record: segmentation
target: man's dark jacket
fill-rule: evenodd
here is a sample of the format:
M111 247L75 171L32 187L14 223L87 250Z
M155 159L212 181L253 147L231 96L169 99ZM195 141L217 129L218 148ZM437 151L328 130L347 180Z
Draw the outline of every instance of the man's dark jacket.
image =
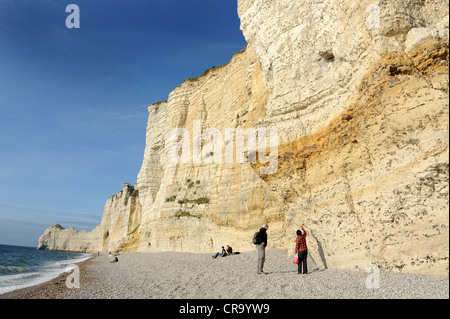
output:
M265 242L264 247L267 247L267 233L265 228L261 228L258 235L258 243L260 243Z

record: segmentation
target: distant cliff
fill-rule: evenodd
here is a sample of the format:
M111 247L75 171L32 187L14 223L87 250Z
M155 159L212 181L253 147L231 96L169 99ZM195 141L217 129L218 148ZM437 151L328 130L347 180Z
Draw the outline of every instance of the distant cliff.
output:
M293 254L295 231L303 224L309 232L308 244L313 257L322 267L356 269L364 269L370 264L401 271L448 277L449 237L448 87L449 83L448 1L395 0L374 5L367 1L306 1L238 0L241 28L248 43L245 50L235 54L228 64L209 70L199 77L187 79L169 94L168 100L150 105L144 159L135 186L125 184L122 191L107 200L101 223L90 233L53 225L39 238L39 248L84 251L172 251L213 252L226 243L241 251L254 249L250 238L263 222L269 223L269 245L273 248L286 248ZM245 152L254 161L239 163L235 151L233 161L218 160L218 150L209 144L212 133L221 135L223 148L236 147L237 136L227 136L227 130L277 128L276 170L270 174L262 174L260 169L269 165L261 162L262 154ZM190 162L173 163L174 152L181 143L172 136L174 128L179 128L190 137ZM198 145L201 153L195 154L195 137L198 132L206 134Z

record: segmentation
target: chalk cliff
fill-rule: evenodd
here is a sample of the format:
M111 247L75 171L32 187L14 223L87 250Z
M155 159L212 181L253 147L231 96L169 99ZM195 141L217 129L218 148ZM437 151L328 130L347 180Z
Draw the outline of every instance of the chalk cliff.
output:
M173 251L213 252L226 243L241 251L254 249L250 238L263 222L269 223L269 247L294 249L295 232L302 223L309 232L308 243L311 255L320 267L362 269L371 264L400 271L448 277L449 235L448 145L449 141L448 105L448 1L408 0L384 1L336 1L238 0L238 11L241 21L241 28L248 44L245 50L235 54L228 64L209 70L199 77L186 80L171 92L167 100L150 106L144 159L135 186L125 184L122 191L107 200L101 223L91 233L53 225L39 238L39 248L84 251ZM260 169L267 166L259 153L251 163L225 162L226 147L236 147L236 137L226 135L228 129L277 128L278 136L276 170L271 174L262 174ZM182 128L190 138L189 162L173 163L173 151L181 143L171 137L174 128ZM209 144L211 133L221 137L223 149L214 148ZM205 133L198 144L195 137L198 132ZM195 152L195 145L200 145L200 155Z

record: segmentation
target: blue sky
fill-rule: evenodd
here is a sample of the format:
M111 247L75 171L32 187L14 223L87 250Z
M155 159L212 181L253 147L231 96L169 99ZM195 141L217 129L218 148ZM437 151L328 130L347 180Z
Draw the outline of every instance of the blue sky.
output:
M65 227L92 230L100 221L107 198L122 189L123 183L135 184L143 158L148 105L167 98L169 93L186 78L198 76L212 66L219 66L229 61L234 53L244 48L246 43L239 26L236 0L135 0L131 1L83 0L0 0L0 244L37 246L38 238L48 226L58 223ZM67 29L65 22L67 15L65 8L72 2L80 7L80 29Z

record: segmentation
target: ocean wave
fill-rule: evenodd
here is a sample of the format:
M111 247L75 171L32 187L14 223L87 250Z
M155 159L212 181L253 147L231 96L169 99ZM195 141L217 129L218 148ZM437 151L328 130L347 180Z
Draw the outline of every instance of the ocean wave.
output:
M23 266L18 266L8 265L10 266L4 265L0 265L0 275L7 274L25 272L31 269L29 268L31 267Z
M69 265L76 264L86 260L93 256L90 254L72 254L47 252L44 254L32 252L29 256L34 258L28 258L28 256L21 256L15 255L14 258L5 258L0 264L0 294L7 293L16 290L40 284L51 280L57 277L61 274L67 271Z
M39 272L27 272L23 273L0 276L0 294L7 293L15 290L20 289L39 284L57 277L57 275L54 277L46 280Z

